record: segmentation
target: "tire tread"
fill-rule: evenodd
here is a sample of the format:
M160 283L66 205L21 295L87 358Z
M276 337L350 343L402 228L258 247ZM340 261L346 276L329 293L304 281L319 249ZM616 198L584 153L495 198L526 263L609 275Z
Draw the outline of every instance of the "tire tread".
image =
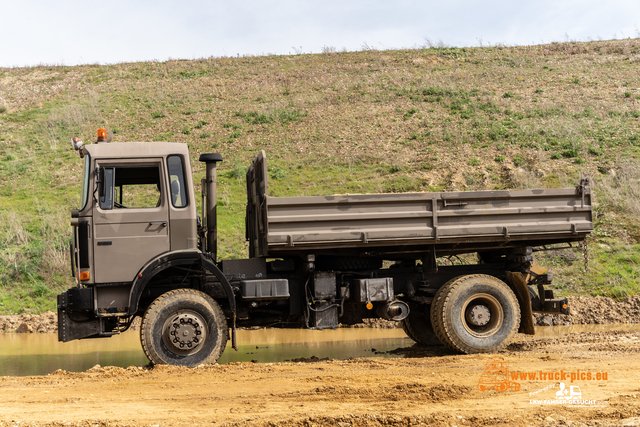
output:
M489 349L478 349L467 345L456 338L452 331L453 328L451 319L447 319L445 308L453 298L456 292L459 292L463 282L474 279L480 279L486 283L495 284L503 282L492 276L481 274L461 276L451 280L441 287L437 292L435 296L431 311L431 321L437 337L447 346L456 351L468 354L473 353L498 351L506 347L517 333L520 323L520 309L519 304L515 295L508 286L504 284L509 290L506 296L511 300L512 306L517 309L515 314L516 320L509 333L507 339L503 340L500 344Z
M164 308L177 301L190 301L194 303L201 303L203 298L209 304L218 327L221 325L226 325L226 320L222 310L215 300L208 295L198 290L187 288L182 288L170 291L163 294L158 297L152 302L143 315L140 330L140 340L143 351L149 360L154 364L161 364L166 363L156 349L152 345L152 330L153 323L160 314ZM227 334L222 331L218 331L221 341L207 357L198 364L208 364L215 363L223 352L227 342Z

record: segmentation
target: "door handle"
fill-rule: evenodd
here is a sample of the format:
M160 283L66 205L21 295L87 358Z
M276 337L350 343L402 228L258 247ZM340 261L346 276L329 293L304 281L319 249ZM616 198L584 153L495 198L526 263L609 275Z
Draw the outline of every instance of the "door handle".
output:
M168 226L166 221L152 221L148 223L150 224L148 225L162 225L164 227Z

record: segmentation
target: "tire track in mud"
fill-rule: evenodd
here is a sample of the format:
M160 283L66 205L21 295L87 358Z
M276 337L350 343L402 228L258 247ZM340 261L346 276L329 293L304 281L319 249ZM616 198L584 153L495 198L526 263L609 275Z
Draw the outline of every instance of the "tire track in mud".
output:
M541 337L517 335L513 342L497 354L506 355L512 353L546 351L553 348L554 352L563 351L569 349L573 352L578 351L591 352L626 353L636 353L640 344L640 331L613 330L605 332L591 332L573 333L558 337ZM385 352L379 352L375 354L385 354L400 355L406 358L439 357L458 354L444 346L426 346L419 344L415 344L409 347L400 348Z
M574 353L578 351L591 353L594 357L601 357L592 353L636 353L640 344L640 332L636 331L610 331L591 333L593 332L575 333L555 338L537 338L514 342L507 346L506 350L510 352L531 352L552 349L556 352L559 350L569 350Z

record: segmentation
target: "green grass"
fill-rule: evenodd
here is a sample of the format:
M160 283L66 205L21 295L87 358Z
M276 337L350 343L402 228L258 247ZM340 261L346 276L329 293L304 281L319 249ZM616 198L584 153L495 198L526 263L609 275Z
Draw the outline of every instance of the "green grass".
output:
M556 272L554 287L559 290L559 296L584 295L600 295L619 299L623 299L640 294L640 245L634 244L625 244L612 237L603 237L603 229L597 229L587 245L589 262L585 271L583 253L579 250L565 250L538 256L538 262Z
M581 254L549 253L540 256L540 264L551 266L557 278L553 284L568 294L610 295L619 298L638 293L638 258L640 239L640 137L638 100L640 39L514 47L444 48L236 58L225 58L74 67L51 66L0 69L4 79L10 79L16 90L1 95L0 108L0 313L37 312L55 308L55 293L73 283L68 271L69 213L78 203L82 162L70 148L69 139L75 134L90 144L98 127L106 127L114 141L175 141L189 144L196 183L205 173L197 159L200 153L217 151L223 155L218 184L219 256L226 258L246 257L247 245L244 239L245 170L256 153L265 149L269 160L270 195L279 196L418 191L469 190L574 186L582 175L591 177L596 201L596 232L589 243L590 269L584 272Z

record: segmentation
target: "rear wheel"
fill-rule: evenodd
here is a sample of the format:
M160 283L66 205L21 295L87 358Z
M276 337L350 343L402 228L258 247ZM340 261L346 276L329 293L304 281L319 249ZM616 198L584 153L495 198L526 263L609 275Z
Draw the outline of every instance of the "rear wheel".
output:
M457 351L467 353L493 352L504 348L510 341L517 331L520 323L520 309L515 294L504 282L492 276L484 275L469 275L454 279L439 289L434 298L434 302L431 309L431 322L437 336L444 344Z
M208 295L193 289L178 289L166 293L157 298L149 307L143 317L140 332L140 337L143 350L145 354L153 364L168 364L192 367L202 364L208 364L215 363L226 346L228 330L225 317L218 303Z
M442 344L434 332L431 323L429 313L429 306L413 304L410 307L410 311L409 316L402 321L402 327L407 336L417 343L425 345L433 346Z

